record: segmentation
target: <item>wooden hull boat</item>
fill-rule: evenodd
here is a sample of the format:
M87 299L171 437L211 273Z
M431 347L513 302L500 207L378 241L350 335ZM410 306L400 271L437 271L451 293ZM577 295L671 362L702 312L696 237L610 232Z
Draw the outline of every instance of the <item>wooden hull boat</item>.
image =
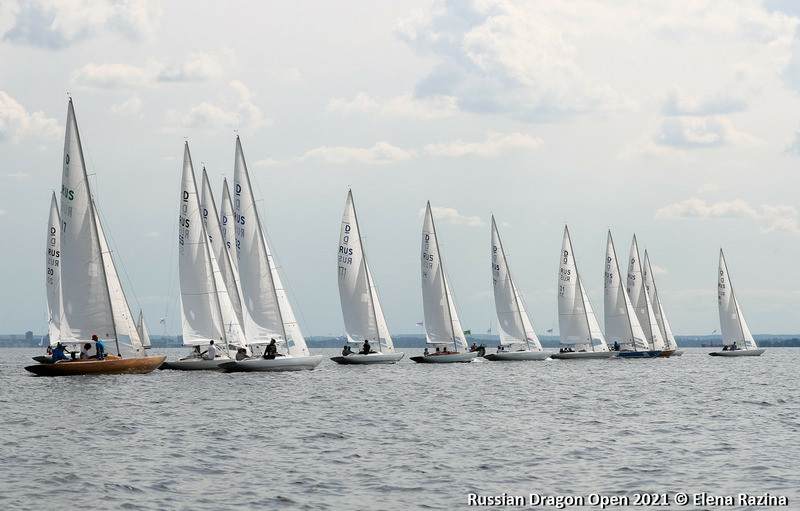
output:
M143 374L151 372L160 366L166 358L165 356L138 357L132 358L122 358L110 356L102 360L95 359L60 361L55 363L39 364L25 367L26 370L38 376L57 376L111 374Z

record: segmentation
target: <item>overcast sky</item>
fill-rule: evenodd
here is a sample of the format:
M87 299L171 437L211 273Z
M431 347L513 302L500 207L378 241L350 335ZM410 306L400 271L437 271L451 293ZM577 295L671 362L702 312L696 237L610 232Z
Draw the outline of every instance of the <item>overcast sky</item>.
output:
M620 260L626 260L633 233L654 263L658 288L676 335L707 334L719 329L716 295L717 252L723 247L737 296L753 333L800 333L800 229L797 210L800 186L800 5L790 0L637 2L571 1L235 1L230 2L66 0L11 1L0 3L0 226L4 239L0 256L0 333L46 332L44 245L51 192L59 188L68 92L72 94L92 183L133 312L143 308L151 333L181 333L177 278L177 214L184 138L188 140L197 171L204 161L216 191L233 173L235 133L239 132L269 237L304 335L340 335L343 330L336 275L338 236L347 190L352 187L366 250L392 333L419 333L422 317L419 258L423 208L431 200L445 264L465 329L498 332L491 287L490 214L495 213L512 270L538 332L557 328L556 284L563 227L568 223L580 273L602 324L603 262L607 229L611 229Z

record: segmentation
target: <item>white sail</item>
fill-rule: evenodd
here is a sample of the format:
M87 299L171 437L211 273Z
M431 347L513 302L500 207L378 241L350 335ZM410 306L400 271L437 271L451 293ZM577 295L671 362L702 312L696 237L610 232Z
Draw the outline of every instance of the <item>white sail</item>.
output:
M501 341L505 344L524 344L530 349L541 351L542 347L524 306L520 292L513 281L494 217L492 215L491 253L493 281L495 304L500 331Z
M245 318L245 327L250 343L267 342L272 338L284 341L289 354L293 356L308 356L309 352L280 279L257 212L249 175L243 153L240 140L237 135L236 144L233 203L238 266L243 302L243 314Z
M665 340L657 320L652 302L646 288L646 281L640 259L637 240L634 234L628 261L628 269L626 290L646 339L648 340L652 350L665 350Z
M468 346L452 298L450 287L447 282L438 244L430 203L427 202L422 234L421 259L421 274L424 314L427 342L431 344L453 344L456 349L468 350Z
M223 179L223 187L220 211L220 226L223 240L228 251L235 272L238 286L238 263L236 253L235 223L234 218L233 206L228 186L227 179Z
M63 314L70 330L61 335L69 342L88 342L95 334L103 340L116 340L116 331L91 196L73 105L69 100L64 150L61 197L61 279Z
M647 251L645 249L644 258L643 279L646 290L651 302L653 313L656 319L666 349L671 350L677 350L678 346L668 321L662 304L658 294L651 265Z
M608 231L607 248L605 262L604 294L605 298L604 310L606 339L608 343L614 342L619 344L623 350L628 349L638 351L646 351L650 349L649 344L640 325L628 296L624 289L610 231Z
M231 262L229 252L224 242L216 206L206 170L203 167L203 181L201 199L201 205L208 243L212 258L216 263L219 272L215 274L219 302L227 338L229 343L241 347L247 347L246 337L242 327L244 323L242 318L241 295L238 282L238 276Z
M64 323L62 311L61 294L61 224L59 214L58 203L54 192L51 201L46 248L46 289L48 308L48 325L50 345L56 345L61 339L62 327L65 327L65 332L69 330Z
M558 285L558 303L560 340L561 344L573 346L574 351L608 351L608 347L578 273L568 229L565 225L564 236L560 256L559 280Z
M345 327L349 342L360 342L366 339L380 344L382 352L393 353L394 348L368 264L366 259L351 191L349 190L343 215L338 252L338 276L340 300Z
M743 316L741 309L735 296L733 286L727 268L723 253L721 248L719 259L718 284L718 304L723 344L728 345L736 342L739 349L756 349L757 346Z
M224 341L226 337L217 292L215 272L219 271L213 263L212 256L208 246L201 208L188 143L185 144L180 200L178 242L179 276L181 296L183 344L188 345L208 344L210 340Z
M136 329L142 342L142 346L146 349L151 349L152 345L146 325L144 321L143 314L141 308L136 325Z
M131 311L123 290L113 259L97 210L96 204L92 201L97 231L106 278L111 305L113 318L117 335L116 346L120 355L146 356L141 340L135 325Z

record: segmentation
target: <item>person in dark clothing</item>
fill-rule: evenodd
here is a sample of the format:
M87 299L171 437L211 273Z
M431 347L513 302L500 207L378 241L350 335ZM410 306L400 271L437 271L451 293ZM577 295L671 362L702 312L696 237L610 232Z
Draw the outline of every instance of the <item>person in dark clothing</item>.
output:
M265 352L262 358L269 359L274 359L277 355L277 347L275 339L271 339L270 343L266 347Z
M64 353L64 348L62 344L58 343L52 352L52 359L54 363L60 360L70 360Z
M360 354L369 354L371 350L371 347L369 341L365 339L363 346L363 348Z

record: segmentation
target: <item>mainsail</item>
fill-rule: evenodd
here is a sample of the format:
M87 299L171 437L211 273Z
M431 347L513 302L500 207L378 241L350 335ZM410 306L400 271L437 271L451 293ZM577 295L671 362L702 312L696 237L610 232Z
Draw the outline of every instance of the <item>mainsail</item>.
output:
M636 316L647 340L649 341L652 350L665 350L665 345L664 337L655 315L655 310L646 287L647 283L640 260L637 241L634 234L629 257L626 291L633 307L636 312Z
M718 305L723 344L728 345L736 342L739 349L756 349L757 346L743 316L741 309L735 296L733 286L728 271L722 249L720 249L718 278Z
M606 339L608 343L614 342L619 344L624 349L639 351L646 351L650 349L649 345L629 298L623 286L611 234L609 230L607 240L607 248L605 262L604 294L605 298L604 309Z
M654 275L650 262L647 250L645 250L644 257L643 281L652 305L653 312L663 339L668 350L677 350L678 346L668 321L655 284Z
M58 203L54 192L51 200L46 249L46 289L48 308L48 325L50 345L54 345L61 340L62 326L67 331L62 312L61 281L61 224L59 214Z

